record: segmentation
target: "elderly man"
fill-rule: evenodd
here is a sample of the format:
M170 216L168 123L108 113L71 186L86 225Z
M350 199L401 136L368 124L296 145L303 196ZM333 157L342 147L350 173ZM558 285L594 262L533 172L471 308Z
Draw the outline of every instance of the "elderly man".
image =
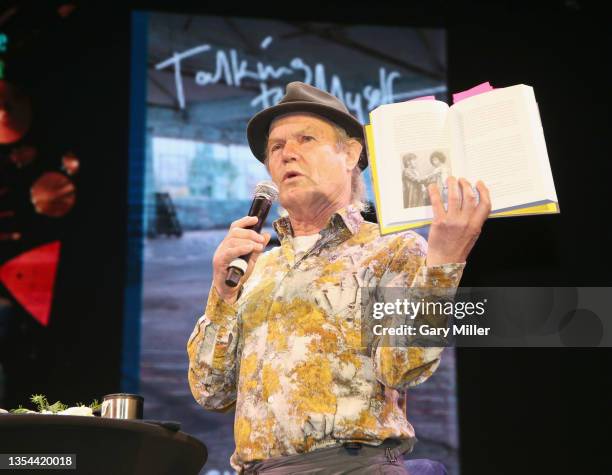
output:
M425 191L425 184L428 182L420 176L416 165L417 157L414 153L407 153L402 156L403 169L402 170L403 200L404 208L409 208L423 206L426 200Z
M263 254L270 237L247 229L257 221L253 216L235 220L213 257L213 280L204 314L198 321L188 343L190 388L197 402L207 409L224 411L235 404L235 451L229 462L240 473L286 474L405 473L401 454L411 449L415 433L405 414L405 389L425 381L439 365L442 348L398 347L374 345L369 352L361 349L359 294L362 287L457 287L468 255L490 210L488 191L479 181L479 203L467 181L450 178L448 209L443 206L438 189L429 187L434 214L428 242L412 231L381 236L377 224L365 222L359 213L365 193L360 171L367 167L362 128L339 99L311 86L296 82L290 83L281 102L255 115L248 124L247 133L252 152L266 167L279 189L279 201L288 214L273 223L282 245ZM232 259L253 252L247 270L238 287L224 285L228 266Z

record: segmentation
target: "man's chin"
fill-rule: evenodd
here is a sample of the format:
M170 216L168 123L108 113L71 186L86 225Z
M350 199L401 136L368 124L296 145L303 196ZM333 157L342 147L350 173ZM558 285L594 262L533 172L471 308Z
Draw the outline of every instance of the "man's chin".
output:
M296 186L286 186L281 188L279 194L279 202L283 208L288 209L296 205L303 205L304 203L309 201L309 196L312 192Z

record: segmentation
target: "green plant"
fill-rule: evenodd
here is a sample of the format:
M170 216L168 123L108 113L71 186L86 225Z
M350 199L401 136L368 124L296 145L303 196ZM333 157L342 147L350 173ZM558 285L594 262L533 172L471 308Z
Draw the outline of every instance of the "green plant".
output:
M52 404L49 404L47 397L41 394L35 394L31 396L30 401L35 405L38 412L48 411L53 413L57 413L65 410L70 407L59 400ZM94 401L88 406L79 401L74 407L89 407L93 411L101 408L101 403L95 398ZM21 405L15 409L11 409L9 412L13 414L24 414L29 412L29 410Z

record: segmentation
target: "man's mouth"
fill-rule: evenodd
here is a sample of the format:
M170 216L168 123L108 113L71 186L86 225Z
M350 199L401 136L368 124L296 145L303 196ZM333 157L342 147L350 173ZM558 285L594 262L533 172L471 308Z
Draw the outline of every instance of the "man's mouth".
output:
M283 177L283 182L290 179L297 177L302 176L302 174L298 172L294 171L288 171L290 172L286 172Z

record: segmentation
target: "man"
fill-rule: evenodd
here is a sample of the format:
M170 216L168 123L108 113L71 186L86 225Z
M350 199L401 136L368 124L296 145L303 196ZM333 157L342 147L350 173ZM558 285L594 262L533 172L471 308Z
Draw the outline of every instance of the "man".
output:
M198 322L188 342L190 387L197 402L209 410L226 410L235 404L235 450L230 463L240 473L286 474L311 473L404 473L401 454L411 449L415 431L405 418L405 389L426 380L439 365L442 348L395 347L375 345L365 353L360 346L360 289L364 287L457 287L466 259L490 210L488 191L482 183L476 184L481 196L479 204L467 180L449 179L448 212L444 209L438 189L429 189L435 215L427 242L413 231L381 236L376 224L364 222L359 211L364 186L360 173L367 165L361 125L338 99L312 86L296 82L290 83L280 103L253 116L246 130L253 154L265 164L279 190L279 201L288 214L273 223L282 245L262 254L271 236L245 229L257 220L247 216L235 221L213 257L213 280L205 312ZM233 288L224 285L228 265L235 257L254 252L239 287Z
M417 157L414 153L407 153L402 156L403 167L402 172L403 198L404 208L409 208L423 206L425 202L424 184L428 182L419 176L419 172L416 165Z

